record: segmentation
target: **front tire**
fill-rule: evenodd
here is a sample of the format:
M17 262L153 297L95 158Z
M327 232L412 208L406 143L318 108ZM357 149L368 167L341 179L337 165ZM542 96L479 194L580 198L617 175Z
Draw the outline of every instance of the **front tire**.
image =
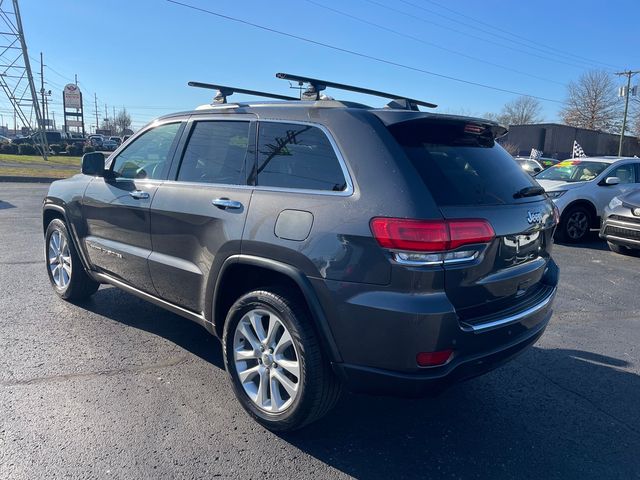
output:
M65 223L59 219L53 219L48 225L45 235L45 255L48 277L57 295L66 300L81 300L87 298L97 291L99 284L89 277L84 269L77 252L71 240Z
M563 214L556 235L559 240L570 243L577 243L586 240L589 234L592 221L590 212L584 207L578 205L568 208Z
M223 333L224 361L236 396L245 410L259 423L272 431L291 431L302 427L324 416L337 402L341 389L330 366L324 357L306 308L298 300L276 290L257 290L245 294L236 301L228 313Z

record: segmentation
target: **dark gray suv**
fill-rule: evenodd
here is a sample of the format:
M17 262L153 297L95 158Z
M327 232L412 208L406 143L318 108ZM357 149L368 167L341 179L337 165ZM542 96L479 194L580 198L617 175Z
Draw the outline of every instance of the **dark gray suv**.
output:
M293 430L321 417L334 405L343 386L353 391L414 396L437 392L450 383L482 374L517 354L538 339L549 321L559 270L550 255L557 213L536 182L494 141L505 129L487 120L419 112L417 100L396 98L384 109L320 98L319 92L329 83L309 80L311 100L244 103L225 103L232 89L220 86L218 102L193 111L164 116L145 127L106 159L100 152L84 156L81 175L52 183L43 207L47 271L55 292L67 301L88 298L103 283L114 285L202 325L222 341L226 368L240 404L260 423L273 430Z

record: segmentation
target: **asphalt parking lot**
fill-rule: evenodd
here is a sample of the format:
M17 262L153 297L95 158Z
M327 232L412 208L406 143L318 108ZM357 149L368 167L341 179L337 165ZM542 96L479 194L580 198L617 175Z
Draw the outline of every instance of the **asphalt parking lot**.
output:
M458 386L433 399L407 400L345 394L335 410L320 422L294 434L276 435L251 422L236 402L226 381L219 343L197 325L110 287L102 287L88 303L76 305L59 300L50 288L44 269L40 209L47 185L0 183L0 479L68 478L397 478L578 478L583 479L640 478L640 258L613 254L598 240L579 246L556 245L554 255L563 272L552 323L538 344L503 368Z

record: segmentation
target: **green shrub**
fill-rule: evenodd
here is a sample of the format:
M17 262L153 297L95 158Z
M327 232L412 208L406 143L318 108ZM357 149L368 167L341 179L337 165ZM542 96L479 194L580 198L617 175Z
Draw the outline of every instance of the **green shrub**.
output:
M30 144L22 144L20 145L19 146L19 154L22 155L36 155L38 152L35 146L34 146Z
M19 155L19 146L16 144L8 143L6 144L2 144L0 147L0 153L17 155L18 153Z
M71 156L81 156L83 151L81 146L71 144L73 145L67 145L66 150L67 154Z
M92 146L88 145L83 147L83 153L87 154L85 153L95 152L95 148Z
M59 154L63 149L63 148L61 145L57 144L51 144L50 147L51 151L55 153L55 154Z

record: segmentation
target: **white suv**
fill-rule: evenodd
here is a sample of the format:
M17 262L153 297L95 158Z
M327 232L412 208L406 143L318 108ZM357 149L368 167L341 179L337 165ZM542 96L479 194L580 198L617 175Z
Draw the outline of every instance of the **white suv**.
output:
M558 207L561 217L556 233L557 238L562 241L577 242L584 240L591 229L599 228L601 215L612 198L634 189L640 188L640 158L602 157L589 157L565 160L550 168L539 173L535 178Z

